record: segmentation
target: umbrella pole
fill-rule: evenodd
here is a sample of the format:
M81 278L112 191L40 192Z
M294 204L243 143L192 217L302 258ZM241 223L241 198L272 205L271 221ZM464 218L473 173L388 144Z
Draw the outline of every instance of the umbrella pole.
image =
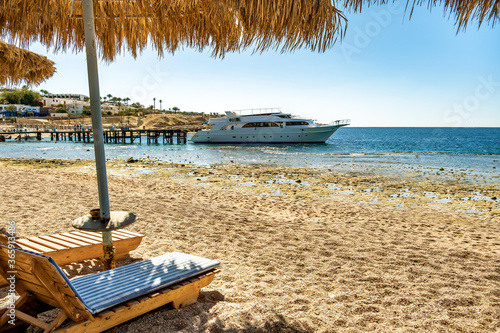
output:
M107 180L106 165L103 136L103 131L101 110L99 84L98 73L97 58L95 44L95 33L93 7L93 0L82 0L87 63L90 99L93 133L94 146L98 188L99 200L101 219L104 221L109 221L110 215L109 198ZM110 231L102 231L104 256L103 261L105 270L116 267L114 257L114 250Z

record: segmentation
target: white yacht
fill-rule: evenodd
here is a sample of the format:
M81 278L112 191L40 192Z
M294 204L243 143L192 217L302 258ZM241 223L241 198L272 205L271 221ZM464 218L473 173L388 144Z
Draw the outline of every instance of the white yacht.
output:
M226 117L209 119L208 125L213 125L211 129L198 131L191 139L192 142L199 143L323 143L339 128L350 124L350 120L338 120L333 122L329 125L321 125L315 124L313 120L293 117L291 114L284 113L278 108L267 108L265 109L255 109L232 111L226 111Z

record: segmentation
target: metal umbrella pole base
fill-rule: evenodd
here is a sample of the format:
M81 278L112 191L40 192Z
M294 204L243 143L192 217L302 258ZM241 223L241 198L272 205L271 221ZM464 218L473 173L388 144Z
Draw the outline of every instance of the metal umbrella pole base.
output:
M136 219L136 215L132 213L121 211L115 211L110 213L110 219L102 219L100 216L100 209L94 209L87 215L81 217L73 221L72 226L77 229L81 230L102 232L103 242L103 261L104 269L108 270L116 267L114 247L112 243L112 236L111 231L123 228L128 225L133 223Z

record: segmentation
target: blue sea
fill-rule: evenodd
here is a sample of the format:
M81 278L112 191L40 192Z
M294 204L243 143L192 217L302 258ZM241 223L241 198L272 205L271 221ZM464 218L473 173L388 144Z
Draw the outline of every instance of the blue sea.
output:
M435 170L444 169L471 172L489 181L498 181L500 170L500 128L381 128L341 127L325 144L237 144L227 145L205 144L146 144L145 137L140 144L106 144L106 159L147 158L182 164L210 165L220 163L235 163L317 168L334 170L344 172L391 172L408 169ZM49 138L39 141L0 143L0 157L29 158L94 159L93 144L66 142L51 142Z

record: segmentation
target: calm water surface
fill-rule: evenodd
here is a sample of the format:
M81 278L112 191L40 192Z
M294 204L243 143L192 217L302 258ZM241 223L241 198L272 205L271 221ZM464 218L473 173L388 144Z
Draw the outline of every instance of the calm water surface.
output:
M340 129L325 144L280 144L276 145L254 144L221 145L188 143L180 145L146 144L145 137L142 144L106 144L106 155L107 159L150 158L171 162L204 165L224 163L264 164L268 165L325 168L341 171L373 171L397 168L405 168L469 170L489 178L499 177L500 167L500 128L367 128L345 127ZM33 158L94 159L93 144L62 142L52 142L47 139L40 142L8 142L0 144L0 157Z

